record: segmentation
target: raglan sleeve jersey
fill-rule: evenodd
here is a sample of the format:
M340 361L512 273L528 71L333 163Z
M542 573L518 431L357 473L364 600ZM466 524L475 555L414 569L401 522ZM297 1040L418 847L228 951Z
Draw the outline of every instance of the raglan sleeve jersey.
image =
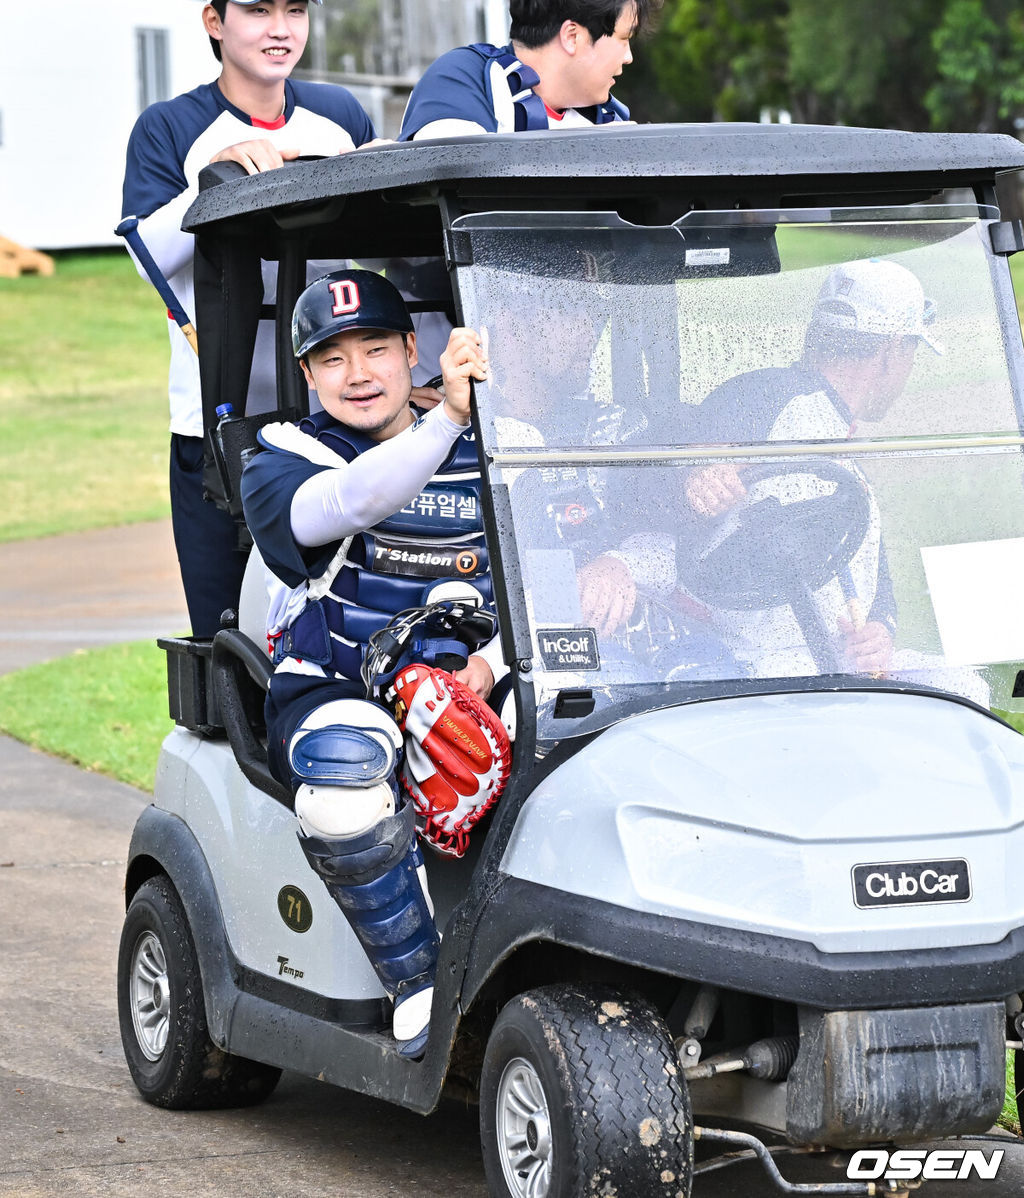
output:
M256 122L228 102L214 82L146 109L136 123L128 143L122 200L122 217L138 216L140 235L191 320L195 321L193 271L194 237L180 229L184 215L198 192L198 175L216 154L230 146L254 139L268 139L280 149L295 149L304 155L330 156L350 150L374 138L374 128L366 112L350 92L335 85L285 81L285 111L279 121L267 125ZM170 322L171 360L169 375L172 432L194 437L203 433L198 362L180 330ZM262 372L254 366L253 380Z
M499 48L483 42L449 51L433 63L411 92L399 139L404 141L495 133L508 133L549 129L591 128L595 125L629 120L629 110L611 95L602 105L583 109L569 108L559 113L548 108L536 89L541 81L534 70L520 62L511 45Z
M400 140L405 141L428 137L447 137L496 132L499 127L490 85L488 60L477 50L467 46L449 51L431 64L413 89L403 119Z
M180 231L182 217L198 191L198 174L218 152L247 140L267 139L281 149L295 149L305 155L331 155L355 148L374 138L375 132L367 113L347 89L331 85L285 82L285 110L278 122L259 123L228 102L215 84L204 85L174 99L152 105L141 114L129 139L122 196L122 217L136 216L144 223L146 244L166 275L174 274L182 263L182 246L191 252L192 237ZM168 257L163 242L175 243Z

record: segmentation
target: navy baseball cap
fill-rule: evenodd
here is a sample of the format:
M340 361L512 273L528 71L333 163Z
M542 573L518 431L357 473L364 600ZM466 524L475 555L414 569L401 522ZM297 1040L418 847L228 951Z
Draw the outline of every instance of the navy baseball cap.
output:
M413 332L413 323L401 293L390 281L372 271L354 269L334 272L317 279L304 290L296 302L292 322L293 349L296 358L302 358L318 344L337 333L355 329L374 329L405 333Z
M263 0L231 0L231 2L243 6L250 6L257 3L263 2ZM323 0L310 0L310 2L320 5L322 4Z

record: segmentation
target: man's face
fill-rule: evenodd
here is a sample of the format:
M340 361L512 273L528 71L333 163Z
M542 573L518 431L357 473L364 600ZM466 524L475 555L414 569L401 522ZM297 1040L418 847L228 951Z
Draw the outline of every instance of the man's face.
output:
M308 0L263 0L248 7L228 2L223 22L209 4L203 13L208 34L221 42L222 61L225 69L237 71L255 81L270 83L287 78L303 53L309 33Z
M522 310L497 313L491 329L491 359L494 376L510 406L508 413L532 423L565 412L586 389L597 336L591 314L559 307L523 304Z
M410 425L413 419L409 404L412 386L411 369L417 362L415 335L410 333L405 340L399 332L360 329L338 333L314 347L301 363L308 384L315 389L325 410L339 422L378 441L386 440Z
M601 36L595 42L584 28L579 28L577 38L577 51L572 68L572 84L575 95L573 107L579 108L605 103L624 67L632 62L631 39L636 30L637 18L635 4L630 0L622 6L613 34Z
M861 415L866 421L877 421L882 419L906 387L913 367L919 340L916 336L906 336L892 339L879 356L876 383L871 389L864 402Z

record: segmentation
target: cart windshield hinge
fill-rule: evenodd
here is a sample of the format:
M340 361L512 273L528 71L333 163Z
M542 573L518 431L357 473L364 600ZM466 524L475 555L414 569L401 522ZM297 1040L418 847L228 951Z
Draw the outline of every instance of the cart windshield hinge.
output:
M465 230L446 229L445 234L445 258L448 266L471 266L474 261L470 234Z
M993 223L990 227L990 234L993 252L1001 256L1010 256L1024 249L1024 221L1018 219Z

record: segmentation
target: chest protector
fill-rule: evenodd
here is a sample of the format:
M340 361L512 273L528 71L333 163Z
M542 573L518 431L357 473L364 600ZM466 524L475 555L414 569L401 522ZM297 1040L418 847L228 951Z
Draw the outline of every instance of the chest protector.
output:
M486 60L486 79L489 95L499 132L516 132L545 130L549 128L548 114L542 99L533 89L540 83L540 77L532 68L522 63L507 46L499 49L487 43L477 43L467 47ZM612 96L605 103L578 110L596 125L629 120L629 109Z
M469 430L455 442L446 460L419 494L407 506L370 529L328 548L332 555L325 571L309 583L310 601L290 627L279 636L274 661L290 656L306 660L344 678L357 679L369 638L397 613L421 605L427 592L440 581L470 581L492 609L493 594L481 512L479 467L472 434ZM372 440L337 423L323 411L302 420L298 427L349 462L375 444Z

